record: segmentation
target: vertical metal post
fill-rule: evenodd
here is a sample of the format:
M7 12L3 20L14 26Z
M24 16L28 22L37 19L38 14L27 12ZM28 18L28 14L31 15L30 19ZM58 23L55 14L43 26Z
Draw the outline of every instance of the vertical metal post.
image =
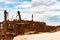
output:
M32 15L32 22L33 20L33 13Z
M5 9L4 14L4 21L8 21L7 20L8 13Z
M18 13L19 19L21 22L21 16L19 10Z

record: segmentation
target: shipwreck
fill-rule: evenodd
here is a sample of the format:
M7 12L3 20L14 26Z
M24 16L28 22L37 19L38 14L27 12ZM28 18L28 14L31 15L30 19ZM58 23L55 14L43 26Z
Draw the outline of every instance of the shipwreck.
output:
M5 9L4 14L4 21L2 22L0 22L0 40L13 40L14 37L18 35L24 35L35 34L47 32L53 32L60 31L60 26L52 26L46 25L46 23L45 22L41 22L35 21L33 19L33 13L32 16L32 20L31 21L27 20L29 21L25 20L22 20L21 18L20 11L17 12L19 19L17 20L13 19L15 20L10 21L8 18L8 13Z

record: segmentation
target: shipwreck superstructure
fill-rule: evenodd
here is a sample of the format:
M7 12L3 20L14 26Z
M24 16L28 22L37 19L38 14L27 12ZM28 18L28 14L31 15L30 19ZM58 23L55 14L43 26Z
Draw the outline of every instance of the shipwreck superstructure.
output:
M0 40L13 40L13 36L14 37L18 35L22 35L31 34L36 34L42 32L57 32L55 31L60 30L60 26L54 27L56 26L50 26L46 25L46 23L45 22L41 22L35 21L33 19L33 13L32 16L32 20L31 21L27 20L29 21L23 20L21 18L20 11L17 12L19 19L17 20L13 19L15 20L10 21L8 18L8 13L5 9L4 14L4 21L2 22L0 22Z

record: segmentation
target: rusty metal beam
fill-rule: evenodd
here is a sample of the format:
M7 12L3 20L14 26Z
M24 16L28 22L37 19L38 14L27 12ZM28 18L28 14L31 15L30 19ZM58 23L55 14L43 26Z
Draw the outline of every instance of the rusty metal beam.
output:
M32 15L32 22L33 20L33 13Z
M21 20L21 16L19 11L17 12L18 14L20 22Z
M4 14L4 21L8 21L7 20L8 13L5 9Z

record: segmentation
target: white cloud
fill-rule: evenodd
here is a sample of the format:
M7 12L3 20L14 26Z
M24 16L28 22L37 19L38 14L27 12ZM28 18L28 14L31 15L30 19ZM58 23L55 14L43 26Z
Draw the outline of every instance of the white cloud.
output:
M4 16L2 15L4 15L2 10L1 12L0 10L0 22L4 20Z
M32 4L33 6L44 5L52 5L56 3L56 0L32 0Z
M0 2L4 2L4 0L0 0Z
M57 22L54 24L54 22L50 22L50 21L48 21L48 18L53 17L53 16L57 16L60 15L60 12L59 11L56 11L57 9L60 9L60 5L59 5L60 3L59 2L56 2L56 0L50 0L50 3L49 0L47 1L46 0L33 0L32 3L33 4L32 7L24 11L28 11L28 12L31 12L32 14L34 14L34 20L37 20L37 21L44 21L44 22L47 22L47 24L49 24L49 25L58 25L57 23L59 22ZM40 3L42 1L42 3L44 3L43 5L40 5ZM53 5L50 5L50 4L54 3ZM49 5L48 7L47 5ZM39 13L39 14L36 14ZM39 5L38 4L39 4ZM56 20L57 21L57 20ZM59 24L60 24L60 23Z
M23 1L24 2L19 2L13 1L15 2L11 1L4 1L3 0L4 4L9 4L18 5L13 7L16 8L28 8L32 7L31 2Z
M19 8L28 8L32 7L31 3L29 2L21 2L20 5L14 7Z
M60 9L60 2L57 2L57 3L53 5L48 7L50 9Z
M47 5L47 2L49 3L50 1L51 3L56 2L54 5L46 6L46 5L38 5L39 6L33 7L28 10L31 11L33 13L33 12L45 12L40 14L45 14L45 15L59 15L60 12L57 11L55 11L56 9L60 9L60 2L56 2L56 0L48 0L48 1L45 0L33 0L32 4L35 2L41 2L41 1L44 1L41 3L46 2ZM54 13L54 14L51 14L51 13ZM33 5L32 5L33 6ZM57 14L58 13L58 14Z

